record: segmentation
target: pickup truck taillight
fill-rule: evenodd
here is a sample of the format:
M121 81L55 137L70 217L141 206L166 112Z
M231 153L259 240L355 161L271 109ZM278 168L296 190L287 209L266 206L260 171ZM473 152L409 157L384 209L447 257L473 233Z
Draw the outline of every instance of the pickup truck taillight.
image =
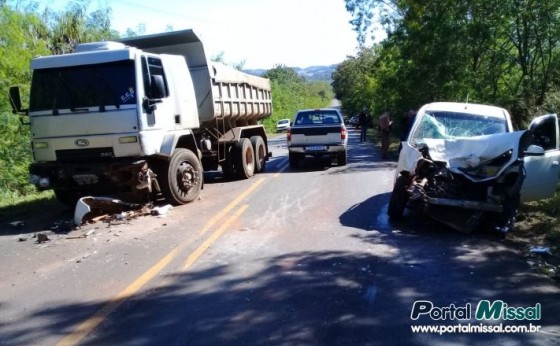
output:
M345 140L347 135L347 131L346 128L342 127L341 128L341 139L344 140Z
M291 131L289 128L286 132L287 136L287 140L288 142L291 141Z

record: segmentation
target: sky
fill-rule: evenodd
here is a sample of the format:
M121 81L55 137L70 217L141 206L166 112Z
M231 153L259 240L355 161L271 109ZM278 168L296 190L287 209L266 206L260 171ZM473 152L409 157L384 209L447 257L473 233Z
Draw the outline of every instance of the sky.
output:
M345 60L347 56L355 55L357 46L356 35L349 23L351 16L346 10L344 0L153 0L93 0L89 9L94 11L98 7L112 7L112 27L123 35L127 28L137 31L140 24L145 24L145 34L163 33L169 25L175 30L192 29L199 35L205 47L208 57L214 57L223 51L225 63L236 64L245 61L244 69L270 69L277 65L285 65L289 67L303 67L337 64Z

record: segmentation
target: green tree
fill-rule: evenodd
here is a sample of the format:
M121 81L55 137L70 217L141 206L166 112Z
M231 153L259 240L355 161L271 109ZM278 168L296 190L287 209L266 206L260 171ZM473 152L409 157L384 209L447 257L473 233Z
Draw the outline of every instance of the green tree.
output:
M268 71L262 76L271 80L272 94L273 112L272 116L266 119L264 124L269 131L273 130L277 121L284 118L292 118L299 109L326 107L330 103L334 96L331 86L325 81L307 81L296 72L295 70L284 65L278 65Z
M411 0L346 0L347 9L353 16L352 23L357 33L358 42L363 44L375 18L384 25L388 35L379 52L378 65L368 70L368 74L378 86L377 91L386 93L385 100L396 108L405 107L408 99L411 106L436 100L463 101L468 98L478 102L495 103L511 109L517 122L522 123L539 107L543 106L550 90L558 90L559 45L558 41L560 26L560 0L435 0L431 1Z
M17 2L1 1L0 6L0 31L3 35L0 39L0 88L4 93L4 97L0 97L1 112L0 117L0 197L4 200L23 195L35 190L27 181L28 165L32 162L29 127L21 123L16 115L11 114L7 94L9 87L18 84L21 88L23 101L28 100L29 84L31 78L30 61L34 56L64 53L72 50L74 45L81 42L115 38L117 33L110 29L110 9L87 12L89 1L79 1L70 3L67 11L54 12L48 8L41 13L38 12L38 2L17 1Z

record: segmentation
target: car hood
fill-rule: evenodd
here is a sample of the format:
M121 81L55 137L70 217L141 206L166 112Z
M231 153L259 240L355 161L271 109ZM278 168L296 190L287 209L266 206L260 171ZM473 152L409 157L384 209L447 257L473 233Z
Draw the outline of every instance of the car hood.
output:
M516 132L478 136L469 138L453 139L424 139L423 142L428 148L430 157L435 161L445 162L447 168L453 172L464 176L473 181L485 181L493 179L500 174L519 157L519 150L521 138L526 131L516 131ZM410 172L414 172L416 165L416 161L422 156L418 149L407 144L403 146L403 151L399 160L399 165L403 168ZM504 162L500 162L499 167L490 175L483 176L472 174L473 170L504 154L508 153L507 158Z

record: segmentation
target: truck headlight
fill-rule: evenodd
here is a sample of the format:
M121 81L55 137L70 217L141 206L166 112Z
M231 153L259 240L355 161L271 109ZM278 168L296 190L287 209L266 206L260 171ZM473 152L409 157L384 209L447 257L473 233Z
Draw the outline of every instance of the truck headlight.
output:
M50 187L50 179L45 177L41 178L40 177L39 183L39 187L43 188L47 188Z
M136 136L127 136L125 137L120 137L119 139L119 143L123 144L130 143L137 143L138 140Z
M48 142L33 142L33 145L34 149L43 149L48 148Z
M33 174L31 176L30 174L29 180L30 184L32 184L38 186L41 178L40 176Z

